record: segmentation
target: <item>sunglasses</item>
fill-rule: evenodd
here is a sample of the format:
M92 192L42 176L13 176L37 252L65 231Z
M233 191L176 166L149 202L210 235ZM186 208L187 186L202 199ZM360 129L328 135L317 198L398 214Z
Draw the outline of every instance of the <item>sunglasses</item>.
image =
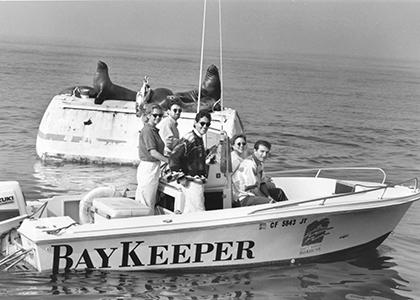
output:
M162 118L163 116L163 114L150 114L155 118L159 117Z
M173 109L172 111L175 113L181 113L182 111L182 109Z
M211 122L206 123L208 122L199 122L199 123L203 128L204 126L209 127L211 124Z
M241 143L242 142L239 142L235 144L238 146L242 146L240 145L244 146L247 144L245 142Z

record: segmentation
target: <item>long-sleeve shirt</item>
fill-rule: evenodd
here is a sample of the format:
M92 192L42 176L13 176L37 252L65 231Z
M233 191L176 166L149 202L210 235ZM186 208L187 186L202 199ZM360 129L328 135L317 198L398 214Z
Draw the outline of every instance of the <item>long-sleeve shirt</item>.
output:
M232 176L233 188L234 199L239 201L243 200L246 196L265 196L260 192L260 187L263 182L265 182L264 169L263 163L258 160L252 155L243 160L236 171Z
M234 174L236 172L239 167L240 163L244 160L236 151L232 151L231 154L232 170L232 174Z
M172 171L182 171L185 175L194 176L202 176L207 177L207 169L205 161L206 157L206 152L204 146L202 137L200 136L194 131L189 132L182 138L177 146L173 150L169 160L169 166Z
M172 150L176 145L180 138L179 133L177 126L178 125L176 120L169 116L166 116L160 123L155 126L159 129L159 133L161 137L165 144L165 155L169 155Z

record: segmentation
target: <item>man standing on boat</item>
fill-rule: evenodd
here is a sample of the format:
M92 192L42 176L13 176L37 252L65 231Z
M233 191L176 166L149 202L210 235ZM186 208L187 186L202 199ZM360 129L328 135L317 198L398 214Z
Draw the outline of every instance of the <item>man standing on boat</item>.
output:
M207 178L207 166L214 158L214 154L207 156L203 141L203 135L206 134L211 123L211 114L207 111L201 111L196 114L193 131L189 132L182 138L177 146L173 150L169 160L169 166L172 171L180 172L182 174L177 179L180 184L185 196L185 203L183 213L186 213L205 210L204 199L204 184Z
M180 101L176 98L169 100L167 114L168 116L161 121L157 126L160 135L165 144L165 156L168 156L179 141L180 138L179 133L177 126L178 126L177 120L180 118L182 110L180 103Z
M255 143L253 154L242 161L237 170L233 175L232 179L233 183L234 202L234 206L246 206L270 203L287 200L286 196L280 188L276 188L272 182L264 175L264 162L267 158L271 149L271 144L267 141L259 140Z

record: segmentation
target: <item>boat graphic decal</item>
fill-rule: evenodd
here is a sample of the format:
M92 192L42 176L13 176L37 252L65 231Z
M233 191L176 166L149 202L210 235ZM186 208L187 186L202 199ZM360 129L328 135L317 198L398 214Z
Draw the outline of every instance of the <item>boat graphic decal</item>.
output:
M314 221L307 225L302 242L301 248L299 254L302 255L306 255L321 251L321 244L323 241L325 236L329 234L329 230L333 229L333 227L329 227L330 222L329 218L322 218L324 219Z
M309 224L306 228L303 239L302 244L302 246L306 246L321 243L326 235L330 234L329 233L328 231L332 229L334 227L328 227L328 226L330 222L329 218L324 218L319 221L317 220Z
M52 267L52 271L55 273L62 269L66 270L77 269L104 269L111 268L116 269L137 268L135 267L189 264L208 264L226 261L245 260L251 260L255 258L254 250L255 242L251 240L243 240L239 241L202 242L194 243L169 244L151 245L147 245L145 241L122 241L114 247L96 248L75 248L71 245L67 244L63 244L51 245L53 254Z

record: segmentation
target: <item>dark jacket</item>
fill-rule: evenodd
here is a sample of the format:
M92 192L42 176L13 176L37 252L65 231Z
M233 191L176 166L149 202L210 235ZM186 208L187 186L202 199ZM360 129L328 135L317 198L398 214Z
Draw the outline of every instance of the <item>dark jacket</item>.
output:
M206 153L203 142L202 138L197 135L193 130L184 136L180 141L180 142L173 150L170 156L169 161L169 166L172 171L182 171L186 175L194 176L196 175L203 176L207 177L207 169L205 161L206 159Z

